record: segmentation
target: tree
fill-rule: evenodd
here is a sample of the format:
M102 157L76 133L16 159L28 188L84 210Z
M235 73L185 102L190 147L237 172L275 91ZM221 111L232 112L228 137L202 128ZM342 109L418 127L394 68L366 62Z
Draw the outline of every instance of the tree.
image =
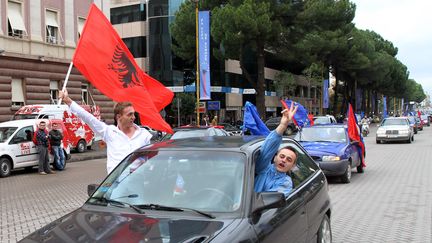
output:
M265 61L265 48L281 35L282 29L280 22L276 17L271 4L278 4L274 1L244 0L246 1L229 1L227 4L214 8L212 12L212 24L211 28L212 36L216 42L221 43L223 50L222 55L225 59L228 58L239 60L243 75L247 81L256 91L256 104L258 112L264 116L265 114L265 79L264 75ZM250 51L254 52L256 56L256 78L252 75L250 70L245 66L245 54Z

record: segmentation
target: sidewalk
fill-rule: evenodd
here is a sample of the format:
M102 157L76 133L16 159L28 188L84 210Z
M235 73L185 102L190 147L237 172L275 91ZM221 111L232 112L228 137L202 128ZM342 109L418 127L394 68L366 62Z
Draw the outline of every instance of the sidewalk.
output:
M107 157L106 152L106 146L100 146L99 142L96 142L91 148L90 150L86 150L85 152L81 153L79 153L75 151L71 151L71 156L70 160L67 160L67 163L74 162L84 161L89 160L105 158Z

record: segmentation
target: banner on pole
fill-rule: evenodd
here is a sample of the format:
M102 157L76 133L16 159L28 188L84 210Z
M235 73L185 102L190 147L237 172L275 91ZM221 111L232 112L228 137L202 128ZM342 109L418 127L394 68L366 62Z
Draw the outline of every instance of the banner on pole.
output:
M323 108L329 108L329 95L328 91L329 87L329 80L327 79L326 78L323 82L323 97L322 95L323 99Z
M199 61L200 83L200 100L211 100L210 92L211 94L210 79L210 42L209 19L209 11L200 11L199 14L199 56Z

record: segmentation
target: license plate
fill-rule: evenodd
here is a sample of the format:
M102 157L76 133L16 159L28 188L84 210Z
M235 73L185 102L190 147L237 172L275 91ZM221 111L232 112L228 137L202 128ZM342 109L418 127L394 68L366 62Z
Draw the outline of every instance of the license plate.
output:
M398 136L396 135L388 135L388 138L396 138Z

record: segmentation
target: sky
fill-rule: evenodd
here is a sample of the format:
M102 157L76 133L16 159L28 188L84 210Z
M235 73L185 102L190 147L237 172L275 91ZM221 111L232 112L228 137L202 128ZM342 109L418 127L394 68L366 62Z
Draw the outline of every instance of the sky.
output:
M357 5L354 21L357 28L365 30L367 29L372 30L379 34L385 39L392 42L394 46L398 48L398 53L396 57L407 67L411 78L422 85L423 89L427 95L432 95L432 0L350 0Z

